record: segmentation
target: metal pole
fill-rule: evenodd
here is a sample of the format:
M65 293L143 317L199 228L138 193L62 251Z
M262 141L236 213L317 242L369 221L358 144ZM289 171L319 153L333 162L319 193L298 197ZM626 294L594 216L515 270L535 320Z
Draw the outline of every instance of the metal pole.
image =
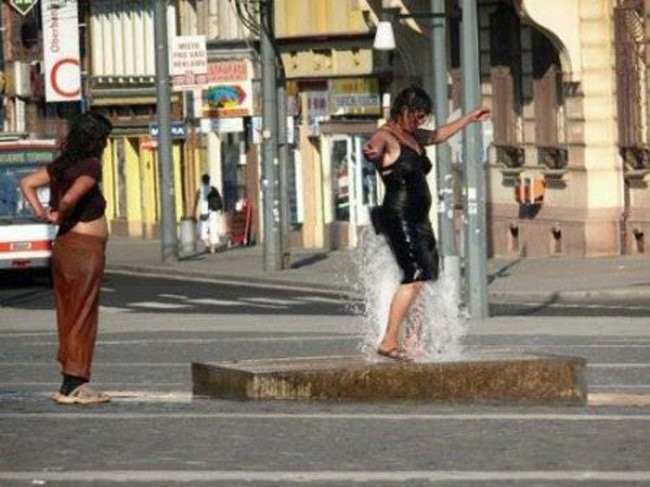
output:
M486 318L489 313L488 308L486 266L486 223L485 200L485 171L480 159L481 141L481 129L479 123L472 123L465 128L464 147L466 235L465 240L466 274L468 293L468 306L470 315L474 318ZM480 105L480 82L478 40L477 0L462 0L462 68L463 108L466 113Z
M444 124L448 117L448 106L447 63L446 45L445 0L431 0L431 12L440 16L433 17L431 38L432 48L432 74L434 85L434 102L436 123L439 127ZM438 167L437 174L439 198L439 209L438 207L440 249L443 256L452 256L457 254L454 236L453 213L453 182L450 159L450 150L448 142L436 146L436 156Z
M174 186L172 167L172 158L170 134L170 98L167 22L167 0L154 1L154 27L156 55L156 79L158 131L157 139L160 174L161 233L161 240L162 262L166 261L177 256L177 240Z
M278 122L277 101L276 59L273 44L273 21L274 9L273 0L267 0L261 6L260 12L262 29L260 34L261 39L262 83L263 111L263 131L262 154L263 176L262 183L264 214L264 271L281 270L281 257L280 248L281 244L280 225L280 210L277 196L278 190L278 170L277 166L278 134L277 126Z
M1 86L0 89L0 132L4 132L5 114L4 104L5 98L4 93L6 81L5 67L4 52L4 31L3 6L0 1L0 77L3 77L0 81Z
M281 235L281 269L289 269L291 264L290 243L290 233L289 196L289 174L288 170L289 156L289 152L287 126L287 103L285 79L282 67L279 68L280 74L278 78L277 94L278 98L278 139L279 173L280 207ZM278 63L281 63L281 59L278 59Z

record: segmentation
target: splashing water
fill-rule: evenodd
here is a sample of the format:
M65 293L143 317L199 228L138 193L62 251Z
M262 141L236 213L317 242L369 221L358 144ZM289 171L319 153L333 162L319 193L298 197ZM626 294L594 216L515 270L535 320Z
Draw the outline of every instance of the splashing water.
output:
M409 356L420 362L453 360L463 354L464 348L462 341L466 334L466 321L460 314L457 289L459 277L443 270L437 281L425 282L420 293L414 302L401 327L401 341ZM356 291L363 296L363 303L356 311L361 317L361 328L362 340L359 346L362 353L371 361L381 360L375 352L383 335L387 320L390 303L401 278L401 273L384 237L376 234L371 230L367 230L362 233L358 247L353 251L353 258L357 268L357 279L354 285Z

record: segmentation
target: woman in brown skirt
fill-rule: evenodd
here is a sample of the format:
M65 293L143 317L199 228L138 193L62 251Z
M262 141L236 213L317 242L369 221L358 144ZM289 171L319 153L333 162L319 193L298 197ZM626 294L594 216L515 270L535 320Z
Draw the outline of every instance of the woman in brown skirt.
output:
M52 259L52 269L59 344L57 358L62 367L63 382L59 391L51 397L60 404L89 404L109 401L109 396L89 388L92 358L97 334L99 292L105 264L105 248L108 235L108 229L105 214L106 202L100 190L101 174L101 155L105 147L112 125L106 118L96 113L89 112L79 115L72 121L69 132L62 143L60 155L47 167L36 170L21 180L20 187L38 219L56 224L60 227L53 246ZM46 185L50 186L50 205L47 209L42 206L35 190Z

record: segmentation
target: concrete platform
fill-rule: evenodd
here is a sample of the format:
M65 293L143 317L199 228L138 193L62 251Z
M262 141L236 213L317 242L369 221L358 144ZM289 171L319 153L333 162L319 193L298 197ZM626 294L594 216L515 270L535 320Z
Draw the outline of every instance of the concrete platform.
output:
M357 355L285 358L192 364L193 395L226 399L285 400L394 401L399 400L467 402L545 403L554 402L586 404L587 394L584 373L586 362L583 358L548 355L527 355L506 350L484 352L474 351L457 361L425 363L368 362L364 357Z

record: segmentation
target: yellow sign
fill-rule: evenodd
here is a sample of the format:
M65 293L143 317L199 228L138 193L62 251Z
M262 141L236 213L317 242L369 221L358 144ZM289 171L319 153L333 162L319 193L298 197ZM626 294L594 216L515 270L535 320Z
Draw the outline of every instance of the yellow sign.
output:
M381 115L381 99L379 91L379 84L377 78L346 78L330 80L329 84L330 98L330 113L333 115Z

